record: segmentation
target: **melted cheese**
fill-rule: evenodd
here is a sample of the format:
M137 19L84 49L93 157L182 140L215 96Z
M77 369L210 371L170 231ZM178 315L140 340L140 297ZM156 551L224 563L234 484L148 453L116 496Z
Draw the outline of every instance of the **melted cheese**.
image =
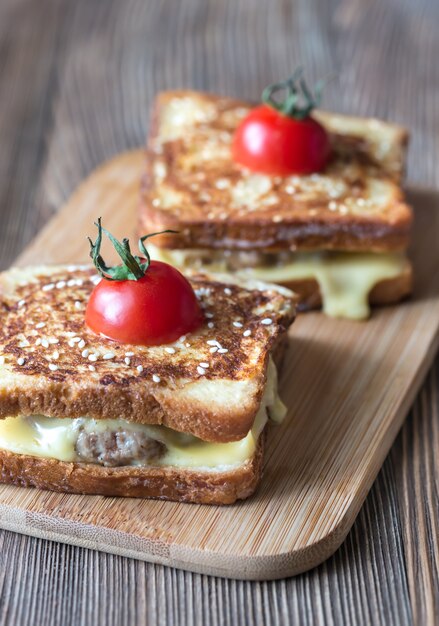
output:
M298 256L297 260L281 268L258 268L254 270L249 270L251 276L263 280L278 282L313 279L317 281L322 296L324 312L329 316L356 319L365 319L370 315L369 294L373 287L383 280L395 278L401 275L407 266L407 260L404 255L396 254L348 253L332 253L326 257L320 254L306 254Z
M365 319L370 315L369 294L375 285L384 280L398 277L408 268L408 261L404 254L393 253L315 252L293 254L293 259L282 265L260 266L241 269L233 273L239 278L258 280L277 283L286 283L297 280L317 280L322 296L324 312L329 316L356 319ZM213 256L213 262L203 266L197 263L197 257L206 256L206 251L188 250L166 250L150 246L152 257L173 264L181 268L193 267L197 269L215 273L227 273L227 258L222 251L219 257ZM218 255L217 250L211 255Z
M177 432L162 426L139 425L122 419L106 420L96 420L88 418L70 419L66 418L60 419L41 416L19 417L10 417L0 421L0 448L19 454L23 454L69 462L80 461L75 449L76 440L80 429L90 432L116 431L120 429L141 432L165 444L167 451L162 457L154 461L154 465L163 466L175 466L187 468L220 471L239 465L252 458L255 452L258 439L268 419L267 409L272 420L278 422L285 416L286 410L277 393L277 372L273 363L270 359L267 374L266 389L252 428L246 437L236 442L226 443L210 443L187 434Z

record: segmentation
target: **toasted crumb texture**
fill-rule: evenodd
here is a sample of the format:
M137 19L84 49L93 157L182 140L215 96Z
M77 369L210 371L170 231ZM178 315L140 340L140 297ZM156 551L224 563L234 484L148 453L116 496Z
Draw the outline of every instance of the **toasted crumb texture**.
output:
M195 275L190 279L205 314L205 322L199 330L167 346L148 347L121 344L93 334L84 325L84 311L90 293L98 278L91 267L44 266L10 270L0 275L0 417L41 414L51 417L72 418L85 416L97 419L120 418L146 424L162 424L179 431L190 433L206 441L227 442L242 439L251 428L264 390L269 354L294 319L293 293L280 287L261 284L244 286L210 279L205 275Z
M264 438L266 434L262 434L255 454L252 459L236 468L220 472L210 471L195 471L173 467L122 467L112 468L83 463L70 463L11 453L0 449L0 482L18 486L33 487L61 492L82 494L150 498L204 504L231 504L237 500L246 498L252 495L260 481L262 473Z
M159 93L154 106L146 157L146 167L139 218L139 228L142 233L175 228L180 234L164 236L154 241L160 246L170 248L214 248L280 250L285 249L322 249L382 251L401 250L407 248L413 213L405 202L400 183L403 172L408 134L404 128L374 119L354 117L319 111L313 113L329 131L332 147L332 158L327 168L321 173L304 176L275 177L253 173L235 164L231 156L231 146L234 130L252 107L249 103L191 91Z

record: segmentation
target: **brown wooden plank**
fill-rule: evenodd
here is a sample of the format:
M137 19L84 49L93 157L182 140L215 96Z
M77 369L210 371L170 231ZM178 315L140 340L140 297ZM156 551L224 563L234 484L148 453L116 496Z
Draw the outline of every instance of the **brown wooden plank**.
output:
M41 212L32 210L37 198L37 192L44 160L45 148L44 134L50 126L53 97L56 92L56 71L62 55L60 47L66 17L60 5L52 0L43 0L38 10L30 12L27 0L8 0L2 4L0 23L0 95L1 99L0 118L0 170L1 174L0 201L2 224L0 231L0 266L7 266L43 223Z
M0 133L4 158L0 169L1 263L5 268L51 210L62 204L84 173L113 153L143 140L148 104L156 87L188 85L256 98L262 83L299 60L311 68L315 77L338 70L342 78L326 94L330 108L395 116L413 129L409 174L412 181L437 187L437 114L434 98L438 67L438 5L434 0L378 2L298 1L259 3L254 0L210 4L207 10L197 10L198 2L187 0L170 10L167 2L77 0L59 49L68 60L68 74L59 53L53 56L60 93L55 104L53 94L15 64L5 75L5 45L11 58L22 54L23 38L17 36L17 19L35 26L31 33L33 69L48 58L38 51L55 37L54 14L60 6L64 15L73 3L20 0L9 0L0 7L0 65L3 73L2 110L9 114L0 116ZM408 606L407 573L411 580L411 596L418 615L439 593L416 583L419 573L435 566L435 553L415 550L419 521L433 529L432 504L437 506L437 481L427 492L427 504L418 494L416 485L435 460L430 438L434 414L425 402L418 414L409 421L392 454L381 473L350 536L335 557L323 567L288 582L262 585L272 591L259 591L259 583L244 584L246 605L239 605L234 585L179 571L178 600L175 600L173 570L138 563L134 580L121 597L113 580L120 558L99 554L87 558L87 550L60 545L19 537L3 544L0 554L9 567L8 578L1 578L1 622L7 624L8 608L15 605L15 624L27 617L55 615L64 623L83 617L82 623L94 624L105 614L107 624L143 623L146 611L134 611L137 604L144 606L146 584L149 622L168 616L170 625L193 619L194 623L245 623L245 610L257 610L274 623L285 623L292 617L300 623L353 623L412 624ZM13 182L7 167L12 154L15 164L31 158L31 146L43 146L45 135L49 149L49 164L43 179L41 201L32 202L43 158L32 161ZM31 141L16 142L25 119L27 126L26 138L38 118L31 115L34 102L43 97L55 112L55 133L50 132L50 119L39 125ZM13 546L22 543L27 546L28 568L25 580L14 577L23 554ZM192 604L184 604L184 585L193 580L203 591ZM95 574L100 562L109 572L104 584L97 587ZM66 572L49 579L40 575L48 567ZM418 454L414 455L413 432L421 433ZM89 140L89 129L99 124L99 136ZM25 105L26 114L17 120L14 108ZM86 45L91 54L77 52ZM7 108L7 99L13 100L14 107ZM48 608L57 602L55 614ZM41 544L48 549L34 552ZM430 397L431 385L423 393ZM25 237L17 224L26 228ZM194 55L201 58L192 66ZM21 220L11 218L14 211Z

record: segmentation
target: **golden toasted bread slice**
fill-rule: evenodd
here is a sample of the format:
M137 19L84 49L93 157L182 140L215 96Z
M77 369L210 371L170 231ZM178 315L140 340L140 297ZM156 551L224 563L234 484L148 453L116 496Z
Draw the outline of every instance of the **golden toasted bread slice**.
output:
M249 103L191 91L161 93L155 102L148 145L139 227L142 233L172 228L180 233L153 240L156 245L167 248L211 248L246 250L298 250L329 249L376 252L402 250L408 245L412 214L404 199L400 186L408 134L402 127L373 119L352 117L320 111L312 112L330 133L333 156L323 173L301 176L275 177L253 173L235 164L231 156L231 141L236 127L250 109Z
M229 442L243 439L252 427L265 389L270 352L293 321L294 313L292 293L286 289L264 284L223 283L203 275L195 275L190 279L205 314L205 322L199 330L167 346L148 347L120 344L94 334L84 326L84 311L91 290L98 278L91 267L48 266L9 270L0 276L0 417L41 415L56 418L122 419L140 424L161 425L212 442Z

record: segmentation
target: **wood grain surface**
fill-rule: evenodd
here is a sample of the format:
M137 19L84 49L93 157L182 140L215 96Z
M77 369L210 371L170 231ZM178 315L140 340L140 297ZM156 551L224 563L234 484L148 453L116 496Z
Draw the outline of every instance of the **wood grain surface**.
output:
M156 89L184 86L210 89L238 96L257 97L262 86L301 61L315 78L337 72L339 77L327 90L325 101L327 107L353 113L374 114L406 124L413 130L408 172L410 184L438 188L439 112L437 105L439 5L433 0L348 0L308 0L259 2L255 0L202 1L142 0L38 0L3 0L0 6L0 150L0 265L6 268L47 219L64 202L84 175L105 159L142 141L147 128L147 110ZM292 579L271 583L251 583L216 579L8 533L0 532L0 623L148 624L437 624L439 608L438 571L438 462L439 364L437 360L348 538L334 556L319 568Z
M397 306L378 309L367 323L327 318L318 312L298 316L292 328L280 378L280 394L289 411L281 427L268 430L262 486L250 500L228 507L207 507L154 501L55 494L0 485L0 527L98 549L202 573L251 580L266 580L286 577L311 569L329 557L345 538L433 360L439 339L439 251L435 244L439 236L439 194L412 193L416 219L410 254L417 279L412 299ZM138 220L139 184L146 163L143 149L124 152L98 167L78 188L67 203L17 259L16 264L27 265L37 257L41 263L83 263L89 261L88 235L95 219L97 205L104 224L120 240L127 235L134 243Z

